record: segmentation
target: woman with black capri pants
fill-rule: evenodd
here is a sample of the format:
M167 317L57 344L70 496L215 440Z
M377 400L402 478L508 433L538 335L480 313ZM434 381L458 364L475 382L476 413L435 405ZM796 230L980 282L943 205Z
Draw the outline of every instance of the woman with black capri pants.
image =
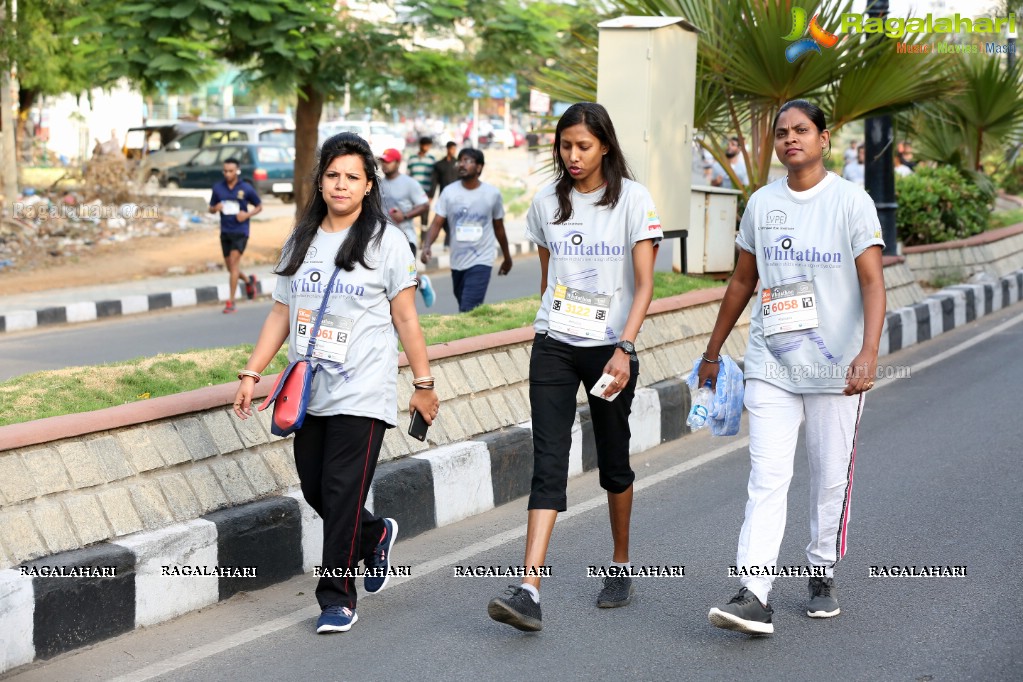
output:
M620 569L606 579L596 601L599 607L621 607L630 602L633 591L629 559L629 531L635 475L629 464L629 417L640 368L634 344L652 297L655 252L662 235L658 214L647 189L633 181L607 111L597 103L577 103L568 109L557 124L553 152L557 180L537 194L526 217L528 237L540 247L542 303L534 322L535 335L529 370L534 456L524 567L527 576L521 586L514 586L488 604L490 617L524 631L542 630L539 590L541 571L558 512L567 509L566 490L577 392L581 382L588 392L608 374L607 384L600 396L588 395L597 450L600 484L607 491L613 543L611 566Z

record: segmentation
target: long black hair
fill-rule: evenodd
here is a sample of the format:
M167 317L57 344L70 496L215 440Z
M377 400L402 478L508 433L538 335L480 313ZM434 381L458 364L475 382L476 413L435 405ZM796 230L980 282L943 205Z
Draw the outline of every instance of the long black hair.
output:
M553 146L553 155L556 171L556 184L555 189L558 202L558 210L555 215L555 224L563 223L572 216L571 191L574 183L560 154L561 137L564 130L580 123L609 150L602 157L602 174L606 183L606 188L602 198L595 205L615 208L620 198L624 179L632 179L632 175L618 141L613 124L606 109L600 103L575 103L565 111L557 124Z
M371 242L379 247L388 219L383 211L375 158L367 142L354 133L344 132L325 140L319 152L319 160L312 181L314 187L308 202L284 246L282 262L274 273L287 276L295 274L301 266L308 250L328 212L328 208L318 188L328 167L337 157L349 155L361 157L366 178L372 183L368 194L362 198L361 211L351 228L351 234L343 241L334 259L335 264L346 271L351 272L357 263L367 268L371 267L366 260L366 252Z
M803 112L817 128L819 134L827 130L826 119L825 115L822 109L808 100L802 99L788 100L782 105L774 118L772 126L772 133L777 128L777 124L781 114L790 109L794 108ZM831 142L829 138L827 154L822 156L830 156L831 150Z

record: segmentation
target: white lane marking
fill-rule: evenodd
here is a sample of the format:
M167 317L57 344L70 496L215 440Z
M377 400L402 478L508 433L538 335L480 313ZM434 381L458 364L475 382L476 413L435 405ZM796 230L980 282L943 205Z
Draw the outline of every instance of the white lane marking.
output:
M254 626L116 678L111 682L139 682L170 673L254 640L314 618L321 612L315 604L259 625ZM390 586L396 586L463 562L476 555L524 537L527 525L523 525L416 566L414 575L391 578ZM636 481L634 490L641 490L749 446L747 436L682 463ZM606 495L602 494L575 505L571 509L558 515L557 524L607 504ZM373 595L360 595L361 601Z
M116 678L112 682L140 682L175 671L259 638L296 625L319 615L319 606L310 606L262 624L252 627ZM417 566L415 576L396 577L390 585L398 585L428 575L525 536L527 526L523 525ZM639 480L634 485L636 491L645 489L749 446L747 436L714 450ZM910 367L910 375L964 351L1023 321L1023 313L973 338ZM607 504L606 495L602 494L585 501L558 515L559 523ZM900 379L892 378L879 381L874 390L882 388ZM364 594L361 599L373 596Z

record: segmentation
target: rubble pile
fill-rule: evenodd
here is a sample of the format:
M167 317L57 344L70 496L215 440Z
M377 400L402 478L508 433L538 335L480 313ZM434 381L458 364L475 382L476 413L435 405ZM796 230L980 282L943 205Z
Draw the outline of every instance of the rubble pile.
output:
M76 189L62 188L60 183L41 191L29 188L13 202L4 204L0 217L0 269L24 270L59 264L84 252L109 244L143 237L169 235L195 230L216 228L217 222L214 216L160 203L159 197L145 194L131 176L131 171L122 158L99 156L90 161Z

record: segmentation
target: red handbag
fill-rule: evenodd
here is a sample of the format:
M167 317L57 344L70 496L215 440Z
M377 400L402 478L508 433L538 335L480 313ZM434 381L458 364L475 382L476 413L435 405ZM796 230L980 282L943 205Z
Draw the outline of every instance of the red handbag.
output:
M304 421L315 375L319 369L318 365L314 366L311 360L322 318L327 306L329 294L340 268L336 268L324 292L324 296L313 327L305 356L301 359L292 362L280 373L268 398L257 409L262 412L272 404L274 407L271 422L271 433L277 436L285 437L300 429Z
M306 358L290 363L279 375L269 397L257 409L261 411L274 404L271 422L271 433L283 438L302 427L316 370Z

